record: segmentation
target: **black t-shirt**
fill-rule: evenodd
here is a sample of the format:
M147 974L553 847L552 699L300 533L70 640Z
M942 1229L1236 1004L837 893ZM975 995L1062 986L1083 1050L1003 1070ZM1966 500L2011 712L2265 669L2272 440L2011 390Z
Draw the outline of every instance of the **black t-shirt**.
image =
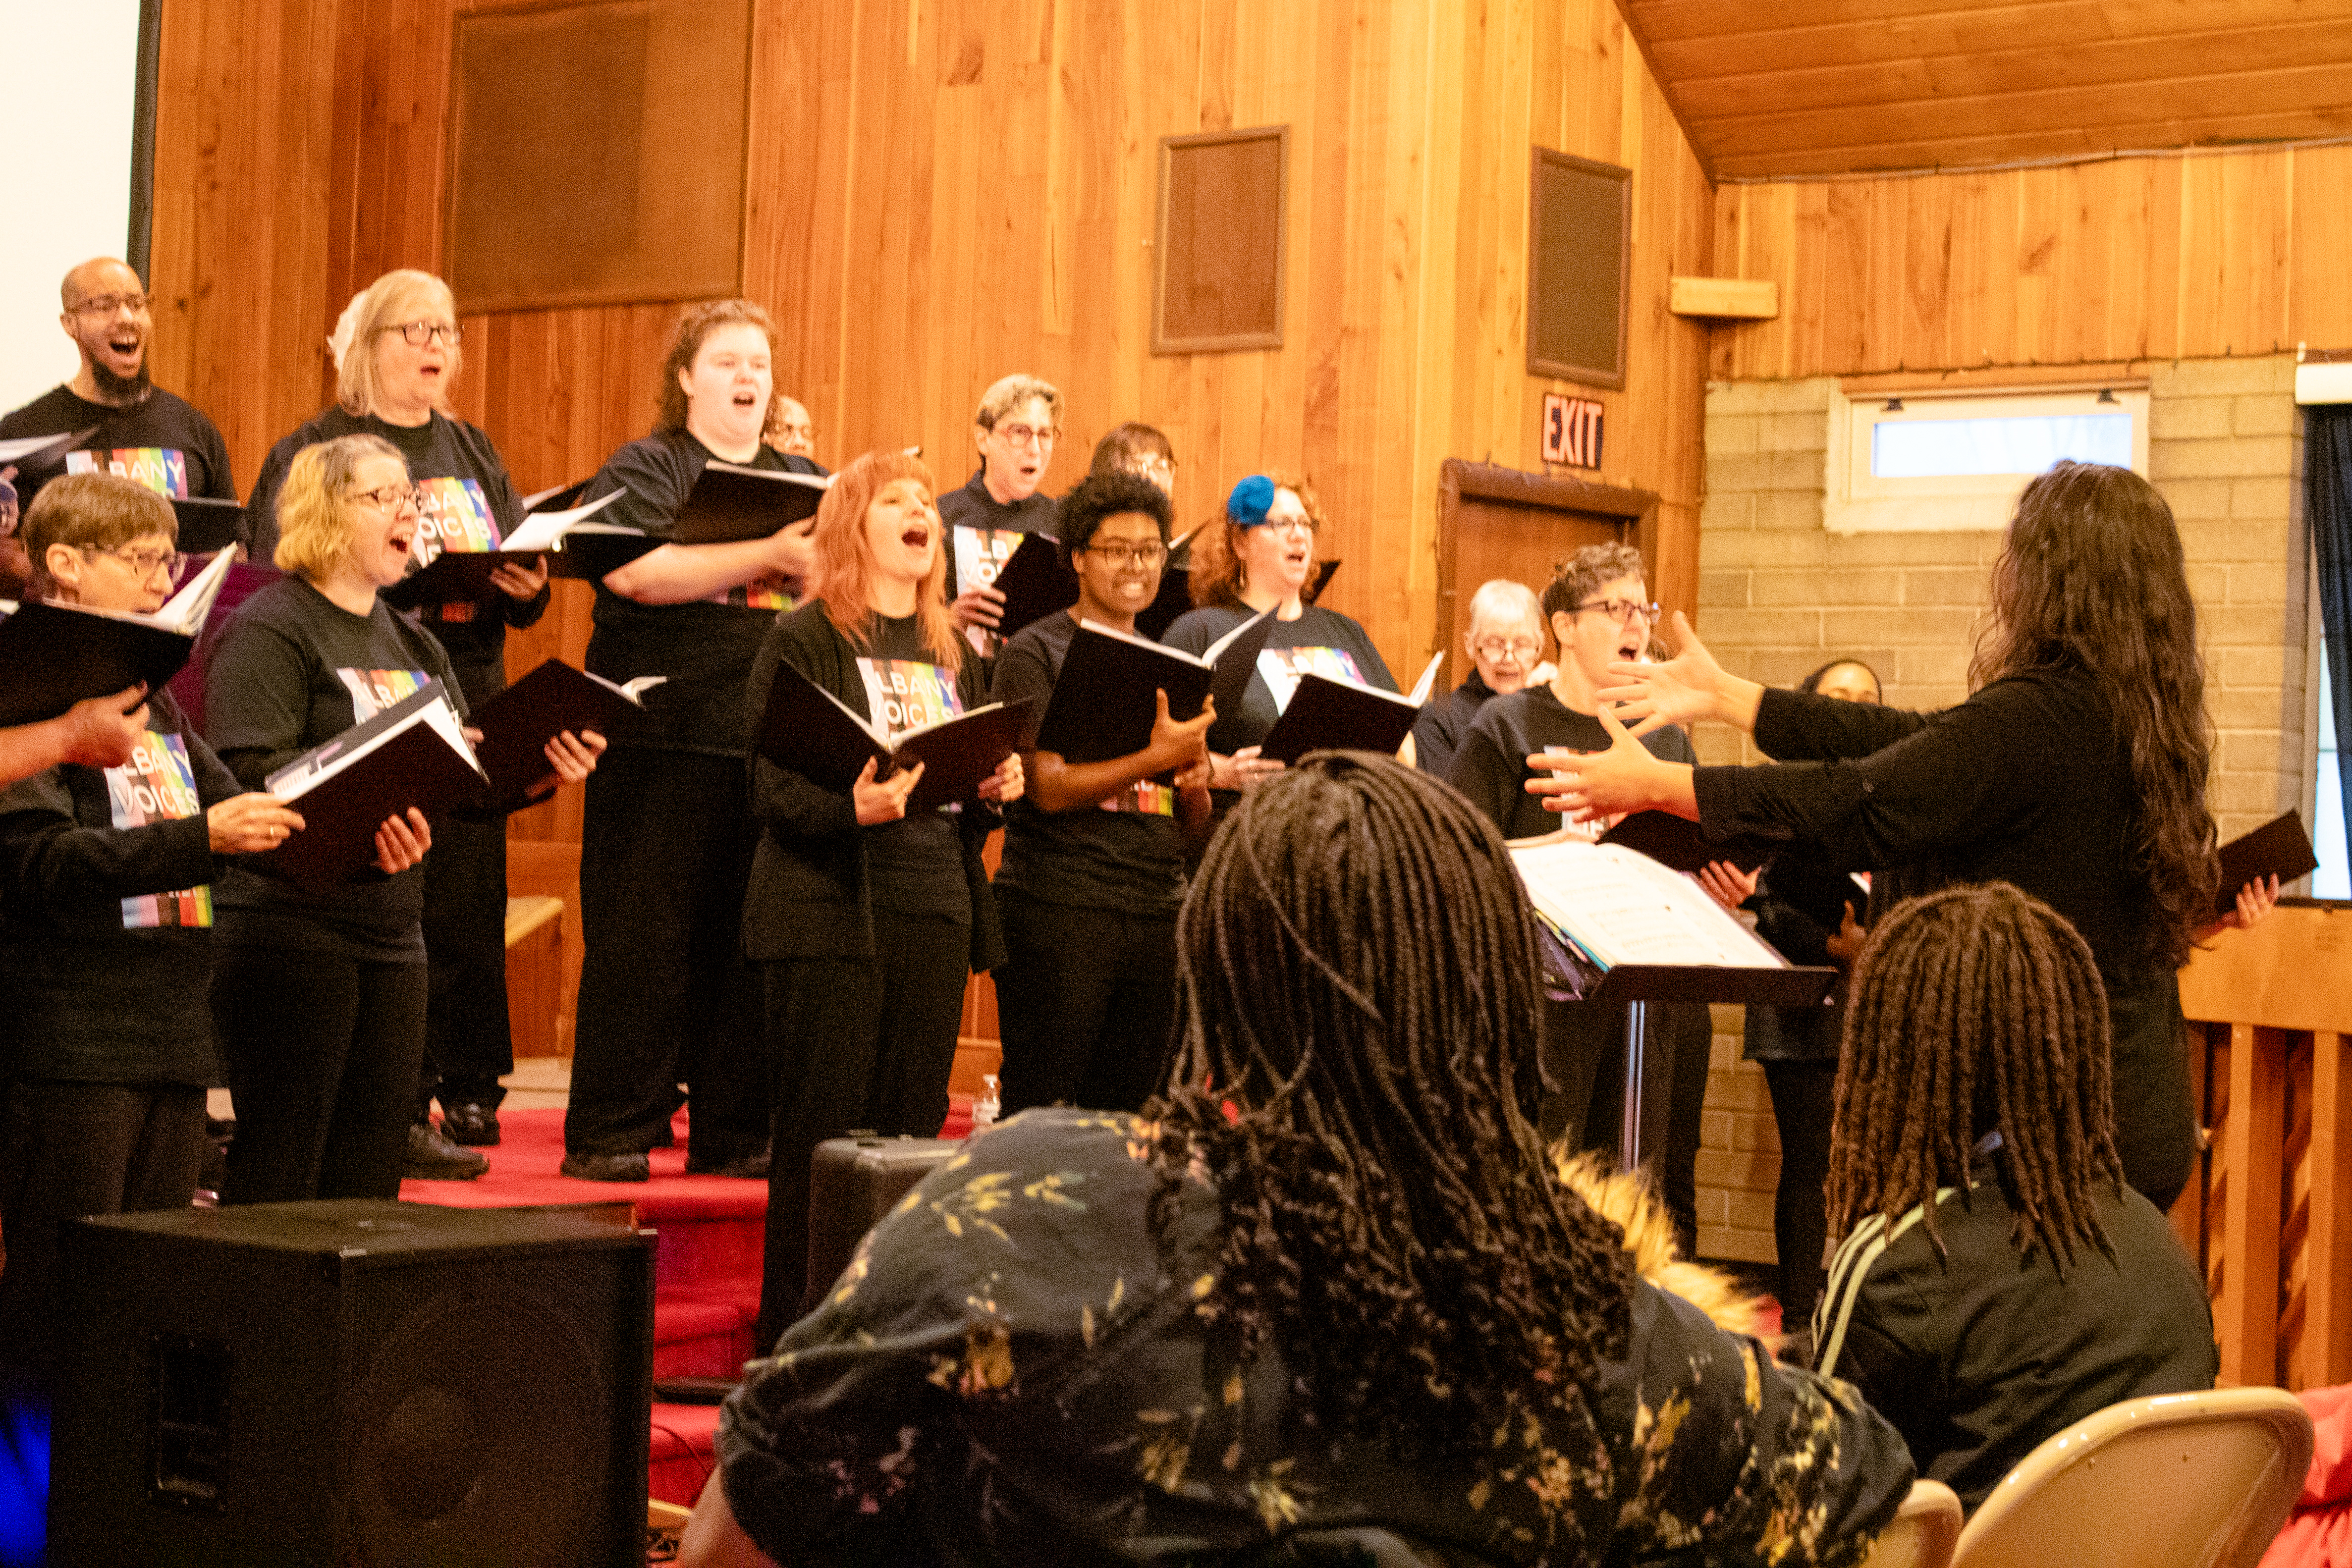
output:
M950 601L961 592L966 567L985 565L984 581L991 581L1019 540L1014 536L1034 532L1053 535L1057 507L1055 500L1040 492L1009 505L997 502L985 486L984 471L976 471L963 486L937 497L940 515L950 530L946 592Z
M1035 807L1026 796L1008 808L1003 853L994 885L1055 904L1138 912L1172 911L1182 899L1184 849L1172 789L1160 780L1145 780L1100 803L1052 813ZM1042 716L1077 628L1072 612L1057 612L1033 623L1006 643L995 664L992 697L1001 703L1030 697Z
M402 426L368 415L353 416L338 406L327 409L275 445L265 461L248 502L257 559L268 560L278 539L276 502L293 458L307 446L362 433L384 439L400 451L420 495L420 522L415 556L419 570L444 548L492 550L525 517L521 501L494 445L479 428L433 412L422 426ZM492 588L483 601L419 606L414 614L432 629L448 654L469 705L478 705L505 688L503 653L506 626L528 627L537 621L549 604L549 591L520 602Z
M1416 767L1436 779L1448 779L1454 759L1479 712L1496 695L1475 669L1456 689L1426 704L1412 730Z
M157 387L137 404L118 407L84 401L67 385L61 385L0 419L0 440L60 434L96 426L96 431L68 455L63 472L109 472L125 475L168 497L236 500L228 453L222 437L208 417L180 398ZM23 504L29 507L40 485L61 471L46 465L38 475L20 475L15 482Z
M1610 737L1599 719L1565 707L1547 684L1491 699L1483 707L1455 757L1447 780L1490 818L1507 839L1536 837L1559 828L1563 818L1542 808L1540 798L1522 789L1529 775L1525 758L1532 753L1549 749L1596 752L1608 748ZM1696 760L1686 733L1671 725L1643 737L1642 744L1661 760L1689 764Z
M751 745L744 713L744 685L761 643L777 613L794 607L796 587L777 580L738 586L708 601L667 605L638 604L598 584L586 668L616 682L656 674L669 678L646 694L644 716L608 737L615 743L741 757ZM715 455L698 439L681 428L632 442L614 453L582 494L583 505L619 488L626 493L595 519L667 538L696 479ZM748 466L769 471L816 474L816 465L762 446Z
M865 839L872 907L902 915L934 916L969 923L971 898L963 875L960 833L952 808L941 808L866 829ZM967 711L956 672L939 664L924 643L919 616L898 619L876 617L871 644L859 650L854 664L862 681L868 719L892 737Z
M366 617L336 606L304 578L289 574L261 590L239 607L222 636L206 677L206 735L221 759L248 789L262 789L268 774L416 690L427 678L445 681L461 712L465 706L445 653L433 635L378 601ZM340 953L364 959L423 961L421 865L388 878L371 868L338 888L315 895L260 871L233 863L215 884L222 941Z
M1399 689L1383 659L1360 623L1339 612L1310 604L1296 621L1275 620L1237 711L1220 715L1207 739L1212 750L1227 755L1262 741L1288 703L1301 675L1309 673L1352 680L1394 693ZM1177 619L1161 640L1165 644L1197 654L1255 613L1241 604L1198 607Z
M125 766L103 769L61 765L0 790L0 968L7 977L7 1005L0 1009L0 1061L16 1078L89 1082L214 1084L220 1081L207 1000L211 973L212 881L216 870L205 812L244 789L164 693L150 698L149 732Z

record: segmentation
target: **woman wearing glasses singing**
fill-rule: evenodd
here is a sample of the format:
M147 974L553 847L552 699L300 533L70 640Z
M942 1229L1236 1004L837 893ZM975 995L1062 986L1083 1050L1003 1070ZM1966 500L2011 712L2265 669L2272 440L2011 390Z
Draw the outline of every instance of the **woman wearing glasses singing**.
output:
M1315 491L1306 479L1274 471L1241 480L1229 496L1222 526L1206 526L1193 534L1190 588L1196 608L1177 620L1161 641L1197 654L1246 619L1272 608L1276 613L1256 668L1234 713L1220 715L1208 737L1219 818L1236 800L1238 791L1282 765L1259 756L1259 744L1276 723L1305 674L1315 673L1397 691L1396 683L1363 626L1346 614L1304 601L1323 521Z
M225 1197L233 1203L398 1196L425 1037L426 998L424 860L436 831L414 808L378 826L373 867L327 892L312 894L259 870L234 864L215 883L215 1016L238 1119ZM250 789L289 762L438 679L464 709L447 654L431 632L394 612L380 595L405 574L420 521L415 491L400 452L380 436L355 434L305 449L294 457L278 497L276 563L288 574L247 598L224 629L206 674L205 736L228 768ZM593 764L593 747L564 735L548 747L550 767L566 780L584 778Z

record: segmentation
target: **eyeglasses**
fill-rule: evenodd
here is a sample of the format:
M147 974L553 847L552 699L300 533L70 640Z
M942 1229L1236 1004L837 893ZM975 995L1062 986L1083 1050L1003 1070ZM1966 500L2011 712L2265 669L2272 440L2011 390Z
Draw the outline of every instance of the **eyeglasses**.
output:
M1055 427L1034 427L1023 423L995 426L992 433L1015 447L1026 446L1034 444L1040 448L1051 447L1060 437L1061 432Z
M1160 485L1164 488L1172 483L1177 465L1172 458L1154 455L1130 457L1125 465L1126 471L1134 476L1145 478Z
M145 293L93 296L70 307L70 310L74 315L99 317L110 316L126 308L134 315L145 313L149 308L151 296Z
M380 486L370 490L350 492L351 498L368 502L387 512L395 512L404 505L414 508L421 506L420 493L413 485L403 484Z
M1157 567L1164 563L1169 554L1167 547L1160 543L1131 545L1110 543L1091 543L1082 548L1086 553L1097 556L1114 569L1123 567Z
M1319 532L1319 523L1311 517L1301 515L1284 517L1268 517L1255 526L1264 528L1277 534L1295 531L1304 532L1311 538Z
M1621 625L1625 625L1637 616L1648 623L1656 624L1662 611L1656 602L1643 603L1613 598L1584 602L1574 607L1575 612L1598 611Z
M430 345L436 336L446 343L454 346L459 342L462 329L456 323L429 322L421 320L382 329L386 331L396 332L411 346L421 348Z
M105 555L114 558L130 568L138 578L144 580L159 572L174 577L184 558L174 550L135 549L126 547L82 547L85 555Z
M1478 657L1492 661L1498 661L1507 656L1523 663L1532 662L1541 653L1542 644L1538 640L1485 638L1473 644Z

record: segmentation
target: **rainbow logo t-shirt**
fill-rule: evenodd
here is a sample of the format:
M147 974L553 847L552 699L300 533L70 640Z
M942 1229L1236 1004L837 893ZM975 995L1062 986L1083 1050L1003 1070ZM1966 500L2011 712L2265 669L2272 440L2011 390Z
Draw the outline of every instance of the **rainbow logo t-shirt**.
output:
M184 742L181 736L149 731L134 747L128 764L104 770L112 822L116 829L124 830L192 818L203 813ZM209 927L214 922L209 887L123 898L121 902L124 929Z
M415 481L419 501L419 526L412 550L420 564L428 564L445 549L464 553L493 551L499 548L501 537L480 482L469 477L440 476Z
M170 498L189 498L186 454L178 449L144 447L114 449L89 449L68 453L66 465L68 474L109 474L127 477Z
M1320 645L1263 649L1259 654L1256 672L1273 695L1277 712L1286 711L1303 676L1311 673L1331 679L1363 684L1353 659L1346 650Z
M906 733L961 716L963 711L951 670L925 661L861 658L857 662L872 720L882 727L894 743Z
M363 723L417 692L431 679L424 671L402 669L371 670L339 668L334 672L352 695L354 724Z
M1173 817L1176 813L1176 792L1171 786L1146 778L1098 802L1098 809L1116 813Z

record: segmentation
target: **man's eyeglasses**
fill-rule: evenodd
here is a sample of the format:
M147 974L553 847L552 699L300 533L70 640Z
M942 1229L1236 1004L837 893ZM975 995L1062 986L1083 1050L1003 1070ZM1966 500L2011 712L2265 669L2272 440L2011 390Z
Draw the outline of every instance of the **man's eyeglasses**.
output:
M71 313L79 316L106 317L126 308L135 315L146 313L152 297L144 292L95 296L82 300L70 307Z
M1156 455L1146 455L1129 458L1124 466L1129 474L1145 478L1167 489L1171 484L1177 466L1172 459Z
M1584 602L1574 607L1576 612L1598 611L1621 625L1627 624L1637 616L1648 623L1654 624L1660 620L1661 609L1657 602L1643 603L1626 600L1610 598Z
M1163 543L1135 545L1109 543L1091 543L1082 548L1086 553L1097 556L1114 569L1131 566L1151 568L1163 565L1170 552Z
M1485 638L1473 644L1479 658L1498 662L1507 656L1524 664L1531 663L1540 654L1543 645L1538 640Z
M142 580L161 572L169 577L175 577L184 558L174 550L135 549L129 547L83 547L84 554L110 556L129 567Z
M421 505L420 493L412 484L384 486L370 490L351 492L352 498L368 502L387 512L397 511L404 504L414 508Z
M420 320L383 329L387 331L396 332L411 346L421 348L429 346L436 336L453 347L460 341L461 329L458 324L424 321Z
M1034 444L1041 448L1051 447L1058 439L1062 432L1053 427L1034 427L1023 423L994 426L993 434L1015 447L1026 446Z

